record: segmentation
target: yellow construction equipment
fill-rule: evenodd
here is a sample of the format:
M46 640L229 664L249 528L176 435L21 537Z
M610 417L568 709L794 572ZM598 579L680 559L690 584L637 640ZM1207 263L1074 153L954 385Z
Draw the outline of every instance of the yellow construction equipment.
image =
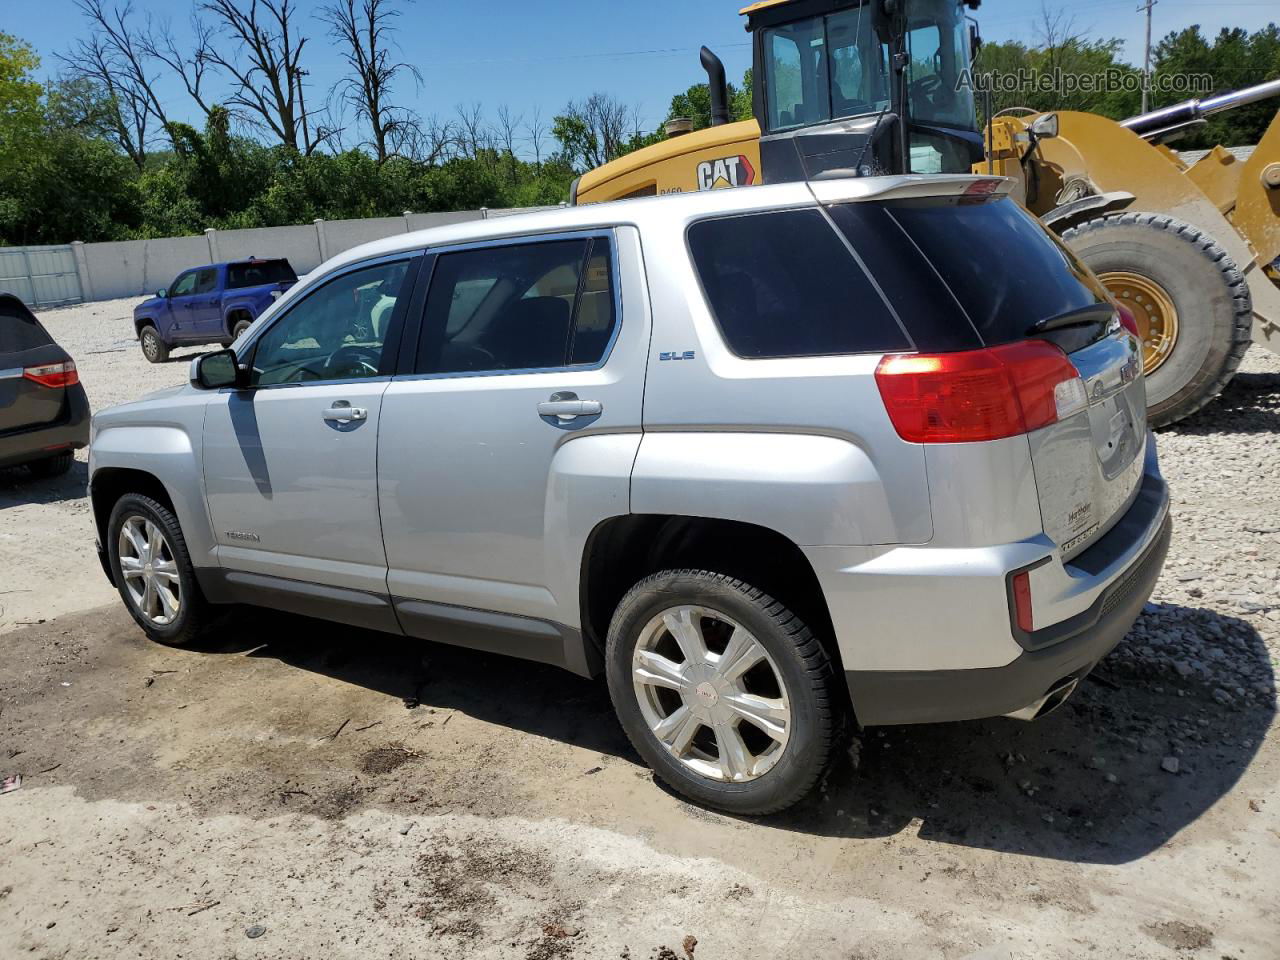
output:
M743 9L753 41L753 119L729 124L723 66L707 48L701 52L712 95L712 127L671 138L586 173L574 186L572 202L581 203L824 177L972 172L1014 177L1019 200L1065 240L1137 319L1144 341L1151 421L1158 427L1182 419L1215 397L1231 378L1250 341L1280 354L1280 113L1246 161L1219 146L1191 166L1165 145L1208 115L1280 94L1280 81L1170 107L1119 122L1088 113L1008 111L978 129L972 85L963 82L979 39L965 8L977 9L977 0L765 0Z

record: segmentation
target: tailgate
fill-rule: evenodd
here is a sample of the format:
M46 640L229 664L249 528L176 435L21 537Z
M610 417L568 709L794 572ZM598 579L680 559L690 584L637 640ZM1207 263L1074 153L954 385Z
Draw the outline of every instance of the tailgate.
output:
M1084 383L1088 409L1029 435L1035 477L1045 532L1058 544L1065 560L1077 555L1112 527L1133 501L1141 481L1146 438L1146 400L1139 344L1123 328L1069 355Z

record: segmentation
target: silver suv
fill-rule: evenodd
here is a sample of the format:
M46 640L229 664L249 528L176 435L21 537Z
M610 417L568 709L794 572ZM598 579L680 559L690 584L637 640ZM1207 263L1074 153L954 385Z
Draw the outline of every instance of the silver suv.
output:
M194 360L190 385L97 414L90 456L91 492L104 567L142 630L163 644L191 643L217 604L246 603L554 664L586 676L605 675L620 722L641 756L679 793L737 814L775 812L799 800L818 779L844 726L913 723L1008 715L1029 720L1055 707L1128 630L1153 588L1169 544L1168 498L1146 422L1140 346L1132 325L1078 261L1006 196L1007 181L960 176L863 178L635 200L441 228L370 243L334 259L289 291L227 350Z

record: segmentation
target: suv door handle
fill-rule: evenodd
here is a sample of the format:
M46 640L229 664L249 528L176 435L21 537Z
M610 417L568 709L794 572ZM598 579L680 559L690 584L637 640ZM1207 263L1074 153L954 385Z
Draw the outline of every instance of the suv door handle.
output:
M323 412L322 416L324 420L329 422L348 423L356 421L363 421L367 419L367 412L366 408L353 407L344 401L339 401Z
M578 399L574 393L557 393L548 401L540 402L537 406L538 414L543 417L557 417L563 420L573 419L579 416L592 416L599 415L602 411L602 404L598 401Z

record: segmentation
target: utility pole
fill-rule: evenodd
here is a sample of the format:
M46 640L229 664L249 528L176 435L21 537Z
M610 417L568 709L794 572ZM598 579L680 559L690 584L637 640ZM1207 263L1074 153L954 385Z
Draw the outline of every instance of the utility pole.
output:
M1137 8L1138 12L1146 12L1146 27L1141 113L1147 113L1149 109L1149 91L1151 75L1151 44L1152 22L1152 9L1159 0L1145 0L1144 4Z

